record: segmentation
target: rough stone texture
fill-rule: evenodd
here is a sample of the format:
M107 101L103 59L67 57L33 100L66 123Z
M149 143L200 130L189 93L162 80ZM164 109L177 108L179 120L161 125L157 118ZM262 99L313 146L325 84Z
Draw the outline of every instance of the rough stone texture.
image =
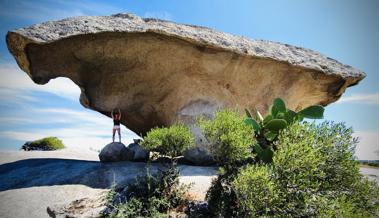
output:
M44 84L55 77L68 77L81 88L80 104L109 116L113 107L121 108L123 124L139 135L143 135L154 126L166 126L179 121L185 122L196 131L195 117L201 115L211 117L216 110L223 107L252 108L256 107L265 113L273 98L280 97L285 100L289 108L296 110L315 104L327 105L337 100L348 87L356 84L366 76L363 72L311 50L275 42L260 40L252 40L239 36L235 36L204 27L186 25L155 19L144 19L131 14L118 14L110 16L88 16L69 18L58 21L52 21L8 32L6 40L9 49L20 67L38 84ZM196 130L197 144L202 145L202 135Z
M104 190L104 194L96 197L97 198L84 198L78 199L73 201L68 204L59 204L48 206L46 210L49 216L53 218L68 218L66 217L75 218L90 218L99 217L100 212L105 209L106 202L105 198L106 194Z
M134 152L133 161L146 161L149 157L149 152L145 150L136 142L135 142L128 145L128 148Z
M101 162L109 162L126 161L133 160L134 155L134 151L124 146L126 145L123 144L118 142L114 142L105 146L101 151L99 155L99 158Z
M98 157L98 153L90 150L78 148L66 148L61 150L51 151L35 151L31 152L19 151L0 151L0 218L48 218L47 207L52 211L56 211L60 215L67 212L70 214L79 212L84 215L94 213L96 208L100 209L96 205L101 206L101 198L111 186L115 182L120 188L133 181L137 175L144 172L147 163L123 161L104 164L99 162ZM211 186L211 182L217 175L217 167L206 167L182 165L178 165L180 172L180 182L184 184L192 184L190 191L190 195L194 197L194 200L204 200L207 189ZM157 172L161 165L157 163L150 163L152 173ZM69 206L72 205L80 206L80 208L74 208Z

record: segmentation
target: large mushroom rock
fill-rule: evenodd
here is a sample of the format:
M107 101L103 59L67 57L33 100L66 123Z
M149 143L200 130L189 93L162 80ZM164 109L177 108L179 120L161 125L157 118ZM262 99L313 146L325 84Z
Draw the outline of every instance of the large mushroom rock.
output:
M363 72L311 50L275 42L260 40L251 40L244 37L231 35L203 27L181 24L155 19L143 18L130 14L118 14L110 16L83 16L48 22L7 32L7 45L21 69L25 71L35 83L44 84L55 77L68 77L81 88L80 102L84 106L109 116L113 108L121 108L123 124L136 133L143 135L154 126L166 126L179 121L187 123L198 136L198 144L202 139L199 130L195 125L195 117L199 115L212 116L215 110L222 107L252 108L256 107L265 112L274 97L282 97L290 108L297 110L315 104L327 105L337 100L348 87L356 84L366 76Z

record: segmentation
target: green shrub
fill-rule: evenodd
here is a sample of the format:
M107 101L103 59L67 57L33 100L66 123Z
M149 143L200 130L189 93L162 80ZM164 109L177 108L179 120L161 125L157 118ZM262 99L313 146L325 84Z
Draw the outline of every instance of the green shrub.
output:
M250 164L240 169L237 175L233 175L226 180L220 180L221 177L216 180L222 182L214 182L206 198L211 199L218 197L225 197L217 201L210 202L216 217L221 217L227 212L230 217L375 217L378 210L378 203L379 189L376 183L369 181L359 173L357 162L352 157L357 140L352 137L352 130L341 124L327 122L318 125L306 123L301 124L295 123L285 130L281 131L276 142L278 149L275 153L271 164L264 164L260 163ZM232 202L233 211L229 211L227 202ZM233 181L226 184L228 188L224 188L225 181ZM228 199L224 196L232 197Z
M341 218L339 217L348 218L362 218L373 217L372 214L371 214L363 209L359 208L355 206L353 201L349 200L346 196L342 196L333 199L332 197L331 199L325 198L319 198L317 204L316 202L317 206L319 212L317 217L324 218Z
M212 180L212 183L206 194L206 199L208 203L208 210L211 215L210 217L224 218L225 217L246 217L247 215L245 211L241 210L240 202L238 200L234 189L232 183L237 173L237 171L234 173L220 174L218 177Z
M236 196L231 184L235 175L238 171L238 167L248 162L252 162L254 156L252 152L251 146L256 142L254 136L253 130L248 126L243 123L243 117L235 110L226 109L226 110L217 111L213 120L206 120L203 118L198 119L198 123L210 145L210 150L216 161L221 167L220 175L212 181L212 185L208 191L206 198L208 202L209 211L212 215L212 217L244 217L244 213L239 210L239 204L237 201Z
M155 175L151 174L148 167L145 174L137 176L134 183L131 183L125 188L124 193L126 193L126 201L122 202L117 205L113 205L113 199L108 199L108 207L114 210L108 214L103 214L103 217L116 218L120 217L124 218L145 217L168 217L168 211L174 209L179 206L183 206L187 204L185 196L190 187L189 185L182 185L179 181L179 171L176 167L171 165L170 167L163 170L159 170ZM115 196L111 189L109 196Z
M275 183L271 177L271 171L268 166L264 165L251 165L241 170L238 176L233 182L233 187L238 197L238 201L242 206L242 208L246 208L248 212L249 216L253 216L257 214L270 214L271 211L278 211L279 208L275 208L278 206L279 194Z
M248 159L253 157L251 150L251 147L255 142L253 131L251 128L243 123L243 117L236 111L228 109L216 112L214 120L206 120L203 118L198 119L198 123L208 141L210 142L210 150L217 163L223 166L228 167L233 166Z
M34 141L29 144L30 147L36 148L40 148L46 150L54 150L63 149L64 147L64 145L61 140L60 140L56 137L48 137Z
M183 152L190 148L194 146L194 138L188 127L183 124L176 124L169 127L163 128L155 128L149 131L142 141L141 146L146 150L159 152L162 155L173 157L182 156Z

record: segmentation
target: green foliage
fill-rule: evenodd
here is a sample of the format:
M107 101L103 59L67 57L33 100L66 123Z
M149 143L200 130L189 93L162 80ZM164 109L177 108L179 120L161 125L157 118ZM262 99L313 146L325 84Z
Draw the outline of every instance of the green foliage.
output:
M375 217L378 210L378 203L379 189L375 182L370 182L360 174L357 163L353 158L353 153L357 140L352 137L352 130L341 124L325 122L319 125L305 123L305 124L296 123L281 132L276 143L279 149L275 152L272 164L267 165L263 164L248 166L240 171L232 184L237 196L237 200L242 206L241 210L248 214L248 217Z
M107 193L106 198L106 206L109 207L113 207L112 203L113 201L113 199L117 193L116 190L116 183L113 182L111 186L110 191Z
M347 197L343 195L340 197L330 199L324 198L319 198L317 203L317 207L319 211L318 217L323 218L341 218L339 217L348 218L361 218L374 217L370 213L354 206L354 202L347 198Z
M271 171L267 165L250 165L245 168L241 170L239 174L232 183L237 196L238 196L238 201L241 205L243 209L244 207L248 213L249 217L259 214L271 214L271 211L277 211L281 208L272 208L279 205L276 201L280 200L278 191L275 182L271 178Z
M190 186L188 185L181 185L179 182L179 170L172 165L164 170L159 170L157 174L152 175L148 167L145 174L137 176L135 182L128 185L125 191L127 194L127 201L114 206L114 211L104 217L116 218L152 217L168 217L169 210L187 204L187 200L184 198Z
M235 173L233 174L228 173L226 174L222 174L212 181L212 183L206 195L206 199L208 202L208 207L212 217L222 218L227 217L246 217L246 213L243 211L241 211L237 197L232 185L233 178L235 177Z
M42 148L45 150L54 150L63 149L64 147L64 145L61 140L60 140L56 137L48 137L34 141L29 144L30 147L38 148Z
M169 127L163 128L155 128L149 131L140 145L146 150L159 152L162 155L166 155L172 157L176 157L182 155L184 151L194 146L194 138L188 127L183 124L176 124Z
M254 146L254 150L260 160L268 163L272 161L273 150L275 150L275 146L273 146L273 142L277 139L280 131L286 128L296 122L301 122L304 118L319 119L323 118L324 107L317 105L311 106L304 109L297 113L287 108L283 100L279 98L275 98L273 102L269 109L269 113L263 118L259 111L257 109L255 119L252 115L248 109L245 109L246 115L244 122L251 127L254 131L258 140L258 145Z
M249 158L252 158L251 145L255 143L255 139L253 137L253 132L251 128L243 123L243 117L241 117L237 111L231 110L229 109L216 112L214 120L206 120L203 118L201 118L197 121L205 136L211 144L210 150L214 157L216 161L221 165L227 168L235 165L239 163L244 161Z
M272 148L270 147L268 147L264 149L258 144L254 144L254 146L253 147L255 152L259 158L261 160L267 163L271 163L272 161L273 156L274 152Z

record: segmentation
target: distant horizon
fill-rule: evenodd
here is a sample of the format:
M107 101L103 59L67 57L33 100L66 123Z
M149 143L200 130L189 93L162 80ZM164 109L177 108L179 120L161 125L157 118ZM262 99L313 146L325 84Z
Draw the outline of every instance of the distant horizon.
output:
M359 160L379 160L379 75L377 68L377 60L379 60L379 28L379 1L372 0L362 1L347 0L306 2L298 0L286 1L205 1L197 0L189 2L163 1L114 1L110 2L96 1L63 1L41 0L31 2L24 0L0 1L0 34L3 38L0 45L0 150L17 150L26 142L49 136L56 136L61 139L67 147L100 149L112 140L111 136L112 120L98 112L84 108L79 102L80 89L68 78L57 78L42 86L35 84L17 65L7 48L5 38L7 31L39 23L73 16L96 15L108 15L120 13L132 13L142 17L152 17L185 24L204 26L234 35L241 35L251 39L261 39L279 42L311 49L365 72L368 76L356 86L348 88L340 100L326 107L324 120L343 122L355 130L354 136L360 138L356 153ZM125 144L131 143L133 138L140 137L122 125L122 137Z

